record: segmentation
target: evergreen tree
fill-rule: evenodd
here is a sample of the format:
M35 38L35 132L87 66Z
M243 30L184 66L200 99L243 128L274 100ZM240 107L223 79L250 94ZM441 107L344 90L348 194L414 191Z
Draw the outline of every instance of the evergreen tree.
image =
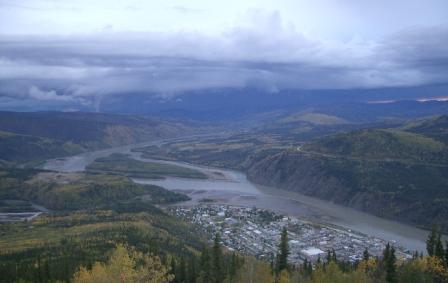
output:
M395 248L390 246L390 244L388 243L385 250L384 249L383 258L384 266L386 273L386 282L390 283L394 283L398 282L397 278L396 269L396 263Z
M329 263L332 261L332 255L330 250L327 250L326 262Z
M419 258L419 254L417 250L413 253L412 258L414 260Z
M196 261L194 257L188 267L188 283L196 283L197 276L196 271Z
M309 261L308 264L308 273L310 276L313 272L313 267L311 261Z
M224 270L224 264L222 251L220 241L220 237L218 233L215 236L212 255L212 279L213 277L215 283L222 283L224 280L225 275Z
M207 247L204 247L204 248L201 255L200 262L200 268L201 266L199 281L202 283L210 283L212 282L211 269L211 260L209 252Z
M186 283L187 281L186 268L186 264L184 258L182 257L180 262L178 270L176 274L178 278L178 280L177 281L181 283Z
M448 239L445 243L445 264L448 268Z
M435 256L442 260L443 262L445 255L445 251L442 242L441 238L441 234L438 230L438 232L436 236L436 240L434 252L434 256Z
M288 268L288 257L290 252L289 251L288 241L287 230L285 226L282 231L281 236L279 247L279 251L277 255L276 268L277 275L281 273L280 272Z
M302 268L304 272L307 276L310 276L312 273L312 265L310 261L308 261L305 257L305 260L304 260Z
M369 260L370 256L370 255L367 248L366 248L363 253L363 260L367 262Z
M230 283L231 282L233 282L240 267L241 263L240 264L240 259L237 255L236 253L232 253L232 256L230 260L228 275Z
M336 263L337 263L337 258L336 253L334 249L332 249L332 253L331 260Z
M426 246L427 252L429 256L434 256L435 254L435 248L437 239L438 229L436 225L433 225L432 229L426 241Z

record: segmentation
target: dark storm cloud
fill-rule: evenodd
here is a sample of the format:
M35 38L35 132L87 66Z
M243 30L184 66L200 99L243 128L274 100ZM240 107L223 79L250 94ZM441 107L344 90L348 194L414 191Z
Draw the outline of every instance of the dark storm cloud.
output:
M250 28L234 28L220 36L213 37L192 33L107 33L88 36L54 37L6 36L0 37L0 95L4 97L62 102L94 107L98 100L110 95L129 93L150 93L161 96L170 96L190 90L226 87L261 87L273 92L283 89L312 89L363 88L417 85L448 82L448 28L443 26L408 30L389 37L378 43L353 41L344 43L321 42L309 40L293 29L284 27L275 12L267 21L262 33Z

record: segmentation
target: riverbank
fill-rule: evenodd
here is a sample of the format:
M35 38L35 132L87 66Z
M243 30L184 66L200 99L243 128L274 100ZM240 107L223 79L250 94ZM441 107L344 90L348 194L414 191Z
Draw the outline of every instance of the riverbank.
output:
M424 251L427 232L414 227L381 218L315 198L281 190L258 186L248 181L245 174L236 171L200 166L174 161L163 161L172 164L196 169L209 175L212 172L217 172L221 175L226 176L224 180L214 179L199 180L175 178L167 178L163 180L133 179L136 183L154 184L168 189L186 193L193 199L187 205L193 205L203 199L210 199L221 203L233 205L242 205L267 209L280 213L293 216L300 216L308 218L314 221L319 221L337 225L392 242L396 242L410 250ZM155 161L142 158L139 153L132 152L132 148L140 147L143 145L140 144L87 153L62 159L48 161L44 166L45 169L61 171L68 170L69 172L82 171L97 158L107 156L113 153L129 154L135 159L151 162ZM157 145L166 141L162 140L143 144L144 145Z

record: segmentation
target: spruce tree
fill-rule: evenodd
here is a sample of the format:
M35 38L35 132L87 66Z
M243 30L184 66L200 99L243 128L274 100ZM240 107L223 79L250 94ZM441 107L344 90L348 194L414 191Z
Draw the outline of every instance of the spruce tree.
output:
M308 273L310 276L313 272L313 267L311 261L309 261L308 264Z
M367 262L369 260L370 256L370 255L367 248L366 248L363 253L363 260Z
M436 240L435 244L434 255L443 261L445 256L445 251L442 242L441 238L441 234L438 230L438 232L436 236Z
M281 273L280 272L288 268L288 257L290 252L289 251L288 240L287 231L286 227L284 227L281 234L281 237L279 245L279 251L277 255L276 268L277 275Z
M197 279L196 268L196 261L194 257L191 262L188 266L188 283L196 283Z
M332 257L331 258L333 262L337 263L337 258L336 253L334 249L332 249Z
M179 267L178 268L177 277L178 275L178 279L177 281L181 283L186 283L187 279L186 270L186 264L184 259L182 256Z
M215 236L213 248L212 253L212 279L213 277L215 283L222 283L224 280L225 275L224 270L224 264L222 251L220 241L220 237L218 233Z
M330 250L327 250L327 254L326 259L327 264L329 264L332 260L332 255Z
M434 256L435 254L435 249L437 238L438 230L436 225L433 225L432 229L426 241L426 246L427 252L429 256Z
M448 268L448 240L446 241L445 242L445 264Z
M308 261L305 257L303 264L303 270L306 275L310 276L312 273L312 265L310 261Z
M201 255L200 262L200 268L201 266L200 275L200 282L205 283L210 283L212 282L211 269L211 260L208 248L204 246L204 248Z
M240 260L236 254L237 253L232 253L232 256L230 260L229 268L228 273L229 281L233 282L233 280L235 277L239 268L240 262Z
M398 281L396 271L396 263L395 248L392 246L391 248L389 244L387 244L385 254L386 258L382 260L385 260L386 278L386 282L391 283L397 283Z

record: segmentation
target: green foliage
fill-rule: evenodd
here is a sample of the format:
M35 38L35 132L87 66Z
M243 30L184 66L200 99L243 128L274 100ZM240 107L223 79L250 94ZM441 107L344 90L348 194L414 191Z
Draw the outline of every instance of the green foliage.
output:
M386 248L383 253L383 259L382 259L386 275L386 282L389 283L397 283L398 281L396 271L396 263L395 248L388 243L386 246Z
M144 185L136 184L126 177L100 174L86 174L76 180L69 183L58 183L40 180L29 182L24 182L23 178L30 177L33 170L23 169L23 173L20 173L22 169L16 169L10 170L4 169L7 174L8 178L0 179L0 199L15 199L32 201L53 210L72 210L111 207L115 205L121 206L126 201L141 197L151 203L162 204L188 200L189 198L182 194L166 190L160 187L152 185Z
M120 115L96 113L75 112L71 113L59 112L0 112L0 165L1 159L21 163L71 155L85 151L141 142L150 140L177 136L181 133L186 134L193 132L191 128L179 122L171 122L142 116Z
M448 249L448 242L447 245L446 250L444 249L442 241L442 235L438 226L434 225L433 225L432 229L426 241L426 246L427 252L429 256L433 256L437 258L443 262L448 266L448 261L446 261L446 257Z
M223 256L222 249L220 241L221 241L219 234L215 234L214 242L212 250L212 258L211 256L212 262L211 274L214 283L221 283L224 281L225 277L224 261Z
M288 269L289 265L288 264L288 257L290 253L288 243L288 233L286 227L284 227L282 231L276 260L276 273L279 274L284 270Z
M165 176L188 178L194 178L203 179L208 178L202 172L192 169L174 165L151 162L145 162L133 159L123 154L113 154L107 157L97 159L87 167L87 171L95 172L108 173L138 178L148 178L159 179Z
M439 223L446 233L448 227L448 145L445 137L448 130L447 116L436 119L432 119L419 126L412 125L399 129L368 129L326 137L316 141L305 144L300 152L312 160L319 171L330 179L337 180L338 186L342 187L334 197L340 202L350 205L356 198L356 206L384 217L399 219L428 228L434 223ZM375 206L371 203L375 199Z
M64 156L73 155L84 151L86 149L81 146L74 144L74 143L35 136L30 136L3 132L0 135L0 159L13 162L27 162L35 160L42 160L58 156Z
M439 141L418 134L401 131L393 129L370 129L341 134L332 136L304 145L303 150L309 152L331 157L354 160L373 161L396 161L406 163L431 163L444 165L448 165L448 151L446 145Z

